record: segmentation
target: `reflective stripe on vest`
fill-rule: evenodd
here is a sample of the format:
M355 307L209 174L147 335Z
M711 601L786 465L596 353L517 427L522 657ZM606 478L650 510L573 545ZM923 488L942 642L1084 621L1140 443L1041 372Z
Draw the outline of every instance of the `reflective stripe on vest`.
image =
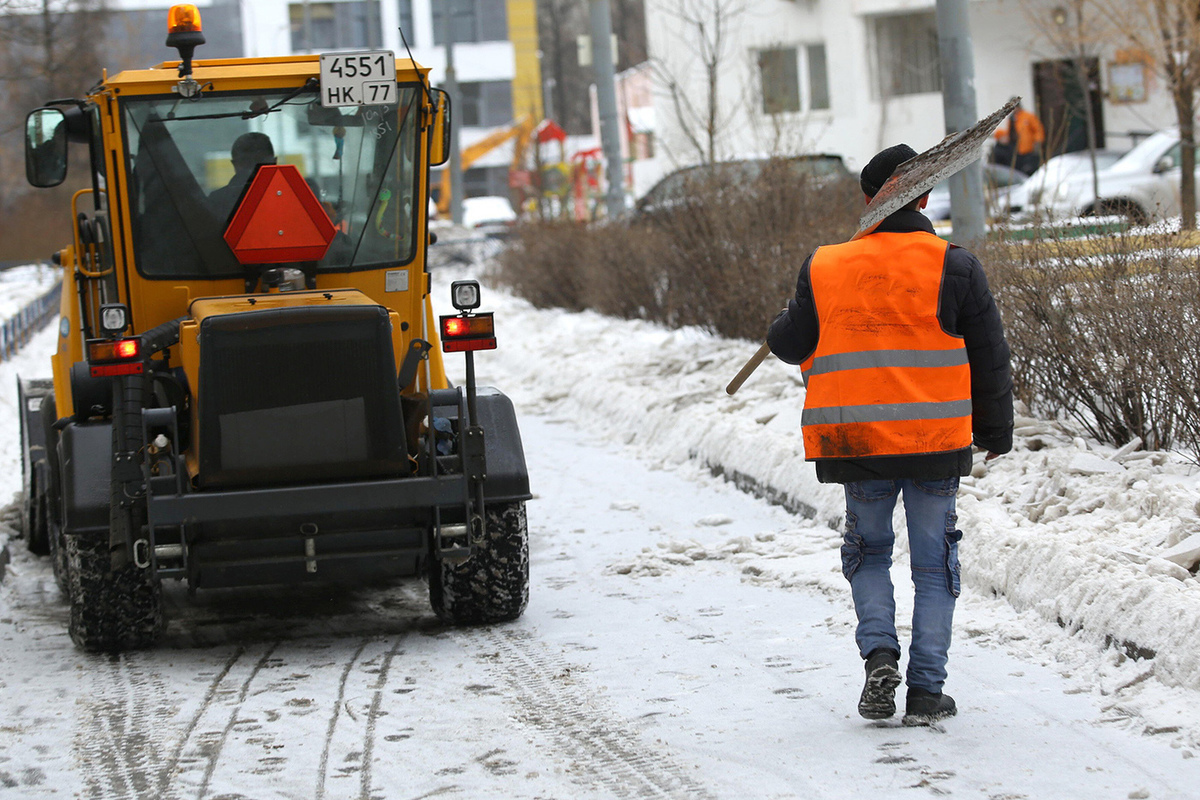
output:
M819 326L818 348L801 366L807 388L802 422L807 460L934 453L958 450L971 444L970 372L963 340L942 330L937 314L947 243L932 234L922 233L876 233L853 242L817 249L810 266L810 277Z

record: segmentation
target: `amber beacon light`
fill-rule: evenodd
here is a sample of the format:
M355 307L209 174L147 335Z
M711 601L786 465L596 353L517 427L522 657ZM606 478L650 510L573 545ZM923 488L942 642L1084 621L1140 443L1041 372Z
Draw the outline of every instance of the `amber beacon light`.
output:
M196 47L205 43L199 9L194 4L173 5L168 12L168 33L165 45L176 48L180 55L179 78L187 78L192 73L192 59Z
M188 32L202 32L201 16L197 6L190 4L174 5L169 9L168 22L168 34L174 34Z

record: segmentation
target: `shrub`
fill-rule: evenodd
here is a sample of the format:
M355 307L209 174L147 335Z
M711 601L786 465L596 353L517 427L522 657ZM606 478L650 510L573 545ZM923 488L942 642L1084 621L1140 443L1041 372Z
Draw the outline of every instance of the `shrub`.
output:
M1094 438L1120 446L1139 437L1149 448L1179 448L1200 461L1200 284L1195 258L1170 236L1137 236L1125 234L1082 240L1051 233L1024 245L993 246L983 255L995 297L1001 309L1012 354L1017 395L1035 412L1047 416L1066 415L1077 420Z
M521 225L511 247L501 256L499 279L536 305L594 309L612 315L656 321L673 327L693 325L730 337L760 339L777 311L794 292L796 274L805 256L820 243L847 239L854 232L862 207L861 197L852 181L818 184L814 178L797 175L781 162L770 162L753 180L733 185L703 178L692 181L686 197L670 208L587 226L557 221Z
M978 250L1004 320L1012 355L1016 395L1040 416L1074 418L1096 439L1119 446L1140 438L1147 447L1180 449L1200 464L1200 272L1194 254L1170 236L1120 235L1088 239L1070 238L1059 229L1022 244L989 243ZM672 208L593 225L556 222L523 225L500 261L500 279L536 305L595 310L620 317L646 319L674 327L694 325L728 337L761 340L768 324L794 290L798 268L807 254L821 243L844 241L854 232L863 207L861 195L851 181L819 186L782 168L768 168L756 179L739 186L697 180Z

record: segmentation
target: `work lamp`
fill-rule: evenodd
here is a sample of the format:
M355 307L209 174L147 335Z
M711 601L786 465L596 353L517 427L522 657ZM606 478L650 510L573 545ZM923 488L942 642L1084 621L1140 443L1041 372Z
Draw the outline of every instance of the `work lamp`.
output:
M128 309L122 304L106 304L101 306L100 313L100 326L102 331L106 336L115 337L124 331L128 326Z
M453 306L460 311L472 310L480 306L480 288L478 282L473 280L453 282L451 287L452 301Z

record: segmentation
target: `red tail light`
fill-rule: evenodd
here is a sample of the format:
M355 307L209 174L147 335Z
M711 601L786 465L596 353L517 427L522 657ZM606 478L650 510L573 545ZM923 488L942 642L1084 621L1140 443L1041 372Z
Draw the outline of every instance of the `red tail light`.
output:
M138 374L143 373L143 364L140 358L140 340L136 338L93 341L88 342L88 360L90 367L90 372L93 377Z
M443 352L456 352L495 349L497 345L495 340L493 314L490 312L468 316L440 316Z

